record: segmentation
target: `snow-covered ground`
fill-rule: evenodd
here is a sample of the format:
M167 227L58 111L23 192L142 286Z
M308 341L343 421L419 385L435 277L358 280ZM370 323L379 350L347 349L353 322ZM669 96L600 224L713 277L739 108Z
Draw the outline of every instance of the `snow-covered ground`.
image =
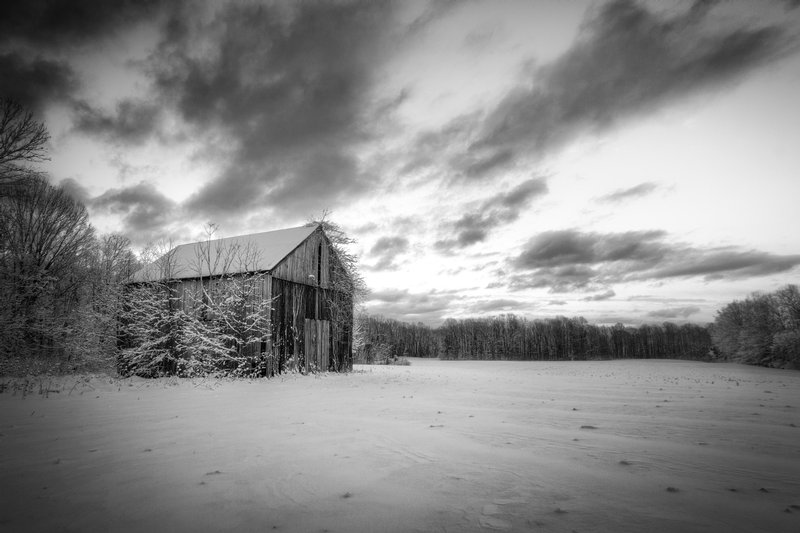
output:
M541 362L457 362L414 359L410 367L359 367L348 375L287 376L270 380L117 380L106 377L45 379L41 387L61 392L23 394L9 386L0 396L0 531L259 531L336 532L379 531L706 532L800 532L800 372L721 364L673 361Z

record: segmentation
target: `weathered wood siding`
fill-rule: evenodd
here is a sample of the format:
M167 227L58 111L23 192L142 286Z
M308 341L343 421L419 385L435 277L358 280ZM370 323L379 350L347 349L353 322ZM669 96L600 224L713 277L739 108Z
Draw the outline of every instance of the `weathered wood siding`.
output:
M306 338L305 328L306 320L329 320L329 310L326 297L327 291L323 289L280 279L273 277L271 282L272 286L271 292L273 296L271 317L273 346L279 360L299 369L304 369L306 361Z
M321 230L317 230L273 268L271 272L273 277L284 280L307 285L316 285L319 281L319 286L326 289L330 287L331 257L330 244Z
M331 364L330 357L331 338L330 333L330 322L326 320L322 320L306 319L304 324L305 334L305 343L308 355L306 362L307 367L314 367L321 370L328 370Z

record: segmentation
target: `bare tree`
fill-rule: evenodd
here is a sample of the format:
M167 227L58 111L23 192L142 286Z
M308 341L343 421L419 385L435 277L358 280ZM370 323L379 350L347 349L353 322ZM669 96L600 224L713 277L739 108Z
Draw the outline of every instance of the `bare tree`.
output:
M13 183L8 186L8 194L0 196L0 296L3 300L2 311L4 325L0 348L18 353L46 353L64 345L58 341L79 298L79 288L86 278L85 259L94 245L94 231L89 222L85 207L59 188L53 187L44 178L34 177L28 180Z
M268 276L258 269L262 253L249 242L243 246L235 241L227 244L220 239L211 239L218 228L210 223L206 228L207 238L195 248L195 260L190 267L196 274L196 289L188 291L187 296L196 312L187 317L189 326L186 331L191 333L184 350L191 358L204 360L209 368L234 375L268 375L275 371L275 358L269 345L271 340L270 316L271 300L264 297L265 286Z
M3 97L0 101L0 184L5 184L27 178L36 173L30 168L29 164L42 162L48 159L45 149L49 138L49 134L44 124L36 120L32 113L16 102Z
M151 376L174 374L178 366L180 338L185 320L184 315L176 304L177 296L172 278L175 267L174 249L171 244L163 243L150 244L142 254L147 258L154 258L145 269L142 279L125 287L119 318L119 333L120 349L117 360L117 370L121 375L137 374Z

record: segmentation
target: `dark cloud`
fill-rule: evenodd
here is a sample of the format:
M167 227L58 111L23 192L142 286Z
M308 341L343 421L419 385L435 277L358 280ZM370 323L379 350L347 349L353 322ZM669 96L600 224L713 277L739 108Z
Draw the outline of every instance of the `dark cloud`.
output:
M399 170L401 175L424 171L439 172L442 158L446 156L450 157L449 165L459 172L464 168L477 164L475 158L469 159L465 152L469 143L469 139L473 137L483 114L475 111L458 117L436 130L424 131L418 134L406 153L401 157L404 161ZM447 179L454 181L464 176L459 174L452 176L448 174Z
M389 253L394 254L406 251L409 243L407 238L400 236L393 236L391 237L383 237L379 238L370 250L370 254L375 255L383 255Z
M187 23L193 19L185 12L171 20L166 37L153 57L152 69L156 86L164 100L175 105L181 117L199 130L213 129L226 141L229 166L188 201L187 208L196 213L216 213L258 206L289 211L301 209L319 210L362 191L375 178L362 170L354 148L369 137L371 100L374 66L382 55L392 19L389 2L331 2L308 2L281 5L225 4L206 25Z
M158 127L160 116L160 107L154 103L127 99L118 103L114 113L110 114L94 108L85 102L79 102L75 104L74 109L76 115L75 128L79 131L104 138L114 142L120 142L128 144L138 144L147 140Z
M506 286L512 290L521 290L533 288L549 288L552 293L560 293L578 291L589 291L601 289L603 281L597 281L601 274L596 269L583 265L566 265L568 266L546 267L538 268L530 272L518 272L502 277L494 287Z
M117 35L122 30L137 22L153 18L163 7L163 2L140 0L105 1L101 0L27 0L4 3L0 20L0 96L10 97L39 113L50 102L70 102L79 86L78 76L64 59L81 47L95 45L104 46L102 39Z
M518 268L525 269L579 265L608 262L627 261L643 262L652 265L661 260L665 253L665 246L660 242L666 233L662 231L642 231L611 234L582 233L576 230L561 230L541 233L530 240L523 251L512 263Z
M531 307L531 305L515 299L501 298L496 299L480 300L472 303L468 306L468 310L472 313L483 314L493 314L499 312L511 312L526 309Z
M371 256L377 258L377 262L373 265L367 267L373 270L395 270L399 267L396 262L397 258L408 250L409 242L407 238L400 236L386 236L378 239L369 252Z
M353 233L357 235L367 234L372 233L378 230L379 228L378 224L374 222L366 222L366 223L353 229Z
M549 288L553 292L586 291L597 290L612 283L631 281L644 281L683 277L702 277L706 280L744 278L762 276L791 270L800 264L800 255L779 255L730 247L705 249L668 241L664 231L645 231L614 233L581 232L577 230L562 230L542 233L531 238L520 253L509 261L510 275L504 274L502 283L512 289Z
M484 241L493 229L517 220L520 214L534 198L542 196L548 192L546 181L541 178L534 178L526 181L509 190L498 193L481 202L466 207L469 211L455 221L443 224L441 230L448 236L435 242L435 247L440 251L447 253Z
M460 156L453 161L454 165L461 170L466 177L471 178L479 176L483 176L492 170L505 167L510 162L514 160L514 152L510 149L500 149L502 150L492 151L487 154L469 154Z
M139 243L151 240L154 234L168 223L172 221L176 213L176 204L160 192L150 183L142 181L130 187L110 189L101 195L90 200L87 205L93 210L104 211L121 216L125 227L123 231L133 242Z
M621 189L600 197L600 202L614 203L624 201L629 199L643 197L655 191L659 186L655 183L651 182L645 182L626 189Z
M12 99L37 113L41 113L48 103L54 101L67 101L77 85L76 78L71 68L63 62L35 56L31 58L30 53L13 51L5 53L0 52L0 96Z
M689 306L685 307L681 307L667 308L650 312L646 315L649 317L664 319L672 319L681 318L685 319L694 314L700 313L701 309L696 306Z
M5 3L0 20L0 44L21 41L39 47L59 48L86 44L100 38L114 34L120 29L138 21L151 17L160 10L163 3L156 0L26 0Z
M616 295L615 291L610 289L602 293L590 296L583 298L583 301L601 301L608 300L612 298Z
M683 260L677 253L670 264L660 265L652 271L652 276L659 279L682 277L702 276L708 280L722 279L730 277L739 278L744 278L768 275L787 271L800 264L800 255L779 255L753 250L742 250L726 248L703 251L692 249L675 251L684 254Z
M577 39L570 49L559 58L532 71L533 76L511 92L485 116L474 116L470 131L479 128L466 151L456 152L450 159L454 171L467 178L476 178L513 165L521 158L541 156L582 135L609 129L625 119L644 114L677 100L738 81L754 69L786 54L790 40L780 26L753 26L748 22L718 24L712 18L713 2L697 2L694 7L682 13L650 11L646 6L632 0L614 0L597 8L584 23ZM455 132L439 132L440 144L463 146L465 129L461 127Z
M374 291L369 294L368 301L387 303L394 303L409 298L409 292L406 288L402 290L398 289L388 289L381 291Z

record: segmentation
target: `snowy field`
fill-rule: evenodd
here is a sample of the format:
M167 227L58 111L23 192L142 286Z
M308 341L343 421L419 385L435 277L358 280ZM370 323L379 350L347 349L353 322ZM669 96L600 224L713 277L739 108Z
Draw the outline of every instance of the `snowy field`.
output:
M39 383L26 396L7 379L0 397L0 531L92 532L97 531L236 531L355 532L366 531L717 532L800 532L800 372L721 364L673 361L540 362L457 362L413 359L410 367L358 367L348 375L287 376L270 380L157 380L66 377Z

